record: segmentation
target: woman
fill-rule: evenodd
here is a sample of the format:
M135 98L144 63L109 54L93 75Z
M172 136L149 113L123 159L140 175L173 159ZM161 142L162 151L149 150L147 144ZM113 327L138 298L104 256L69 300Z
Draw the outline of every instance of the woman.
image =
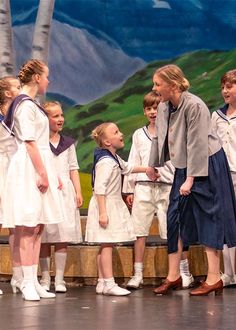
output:
M170 202L167 215L169 266L169 270L167 278L162 285L153 291L157 294L165 294L171 289L182 288L182 282L179 272L179 266L182 249L192 244L199 243L205 246L208 262L208 271L206 280L197 288L191 291L189 295L206 295L214 291L216 295L222 293L223 285L220 275L220 252L225 242L229 247L236 246L236 207L232 182L226 157L217 137L212 133L210 113L204 102L196 96L188 92L189 84L180 68L175 65L167 65L160 68L154 73L153 80L154 85L153 90L160 94L161 102L158 108L157 135L153 140L150 156L148 174L151 179L155 176L155 171L154 167L163 166L164 162L170 159L176 169L174 180L170 196Z

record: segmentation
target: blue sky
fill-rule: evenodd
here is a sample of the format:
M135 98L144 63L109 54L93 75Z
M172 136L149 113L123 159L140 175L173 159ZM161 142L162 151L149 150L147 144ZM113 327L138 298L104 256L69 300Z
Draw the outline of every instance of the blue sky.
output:
M120 46L128 55L140 57L146 61L151 61L159 59L169 59L187 52L199 49L222 50L236 48L235 28L236 26L236 0L230 0L225 1L219 0L153 0L55 0L54 18L61 21L77 27L84 28L95 34L108 40L111 39L113 44ZM11 8L13 25L32 22L35 21L36 10L39 0L11 0Z

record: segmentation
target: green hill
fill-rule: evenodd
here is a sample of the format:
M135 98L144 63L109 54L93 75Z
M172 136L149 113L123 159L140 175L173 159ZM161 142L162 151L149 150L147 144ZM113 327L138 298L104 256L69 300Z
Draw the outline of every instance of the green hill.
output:
M68 109L65 113L65 128L64 132L74 137L78 140L77 152L81 170L82 172L90 173L93 159L93 152L95 144L90 137L91 130L97 125L106 121L112 121L116 123L124 134L126 143L125 148L118 153L125 159L127 159L131 143L131 138L134 130L145 124L145 120L142 110L142 104L143 96L152 89L152 75L156 68L168 63L174 63L180 66L189 80L192 86L190 91L201 97L207 104L212 112L222 103L220 88L220 78L223 73L231 69L236 68L236 50L232 50L225 52L199 51L186 54L178 58L167 61L156 61L147 65L146 68L138 72L133 76L119 89L110 93L99 99L86 105Z

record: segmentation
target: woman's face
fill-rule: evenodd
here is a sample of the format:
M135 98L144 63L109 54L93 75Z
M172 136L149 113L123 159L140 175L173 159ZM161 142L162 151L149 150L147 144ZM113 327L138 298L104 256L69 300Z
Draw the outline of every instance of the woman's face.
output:
M153 79L153 91L154 91L160 96L160 100L161 102L165 102L170 100L173 94L173 85L168 84L168 83L161 78L160 77L158 74L154 74Z

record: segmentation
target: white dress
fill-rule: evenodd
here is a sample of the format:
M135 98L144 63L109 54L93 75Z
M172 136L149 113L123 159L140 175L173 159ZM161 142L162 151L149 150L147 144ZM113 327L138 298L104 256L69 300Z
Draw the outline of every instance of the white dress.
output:
M130 174L132 167L125 162L119 157L118 158L120 165L123 170L121 170L117 162L110 157L103 157L96 165L95 170L96 172L94 190L94 194L98 194L105 195L106 209L108 217L108 226L104 229L99 224L99 215L97 199L95 195L92 196L89 204L85 239L87 242L114 243L130 241L134 241L136 238L134 231L134 227L128 209L121 196L121 186L122 182L121 174Z
M3 197L3 227L10 228L17 226L23 226L34 227L38 224L58 223L64 220L62 192L58 188L58 179L53 166L53 159L49 144L49 129L48 118L36 104L29 100L24 100L19 104L14 113L13 120L14 124L13 129L17 145L17 150L11 159L6 179ZM39 190L36 184L38 177L32 162L28 154L24 141L36 141L38 149L47 172L49 183L49 187L46 193L42 194Z
M2 202L5 180L7 172L11 157L12 157L15 152L17 147L16 144L14 137L10 135L10 133L3 127L1 123L0 124L0 224L2 224L3 220L2 215L3 217Z
M56 243L61 242L78 243L82 241L81 227L79 210L76 203L76 193L72 182L70 178L70 170L78 170L79 168L77 160L75 148L73 143L71 146L57 156L53 154L54 160L56 166L57 172L62 181L63 186L62 191L66 207L66 217L64 221L58 224L46 225L43 232L42 237L42 243ZM58 146L53 144L55 148Z

